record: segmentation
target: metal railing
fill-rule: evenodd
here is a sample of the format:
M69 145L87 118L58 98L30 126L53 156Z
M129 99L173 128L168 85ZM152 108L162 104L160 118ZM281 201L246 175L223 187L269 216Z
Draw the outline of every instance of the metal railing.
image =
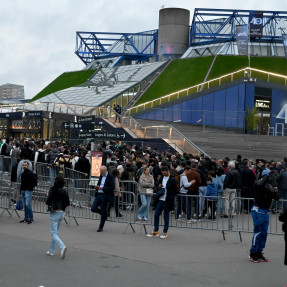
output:
M266 71L248 67L234 72L226 74L222 76L190 87L161 97L138 105L128 109L129 115L149 109L162 104L167 103L180 98L185 97L189 95L197 93L203 90L208 89L219 86L226 83L246 77L250 78L258 78L264 80L268 82L272 82L281 84L285 86L287 85L287 76L282 75Z
M115 117L110 117L114 114L120 119L120 123L122 127L130 130L139 138L147 139L148 138L162 138L176 150L180 151L181 153L185 152L190 153L196 155L205 154L203 155L208 156L204 151L197 146L189 139L171 125L163 126L165 125L147 126L143 126L139 123L131 116L123 116L117 113L112 109L108 107L109 111L110 111L108 119L112 119Z
M242 240L241 233L250 233L254 230L252 215L250 211L253 204L253 198L247 198L237 197L231 200L221 196L216 197L178 194L175 200L175 206L174 211L170 213L169 227L219 231L219 240L225 239L225 231L235 232L235 242ZM142 193L138 194L137 183L134 181L120 181L121 191L114 198L114 202L109 202L108 211L108 220L126 224L125 233L129 225L135 233L134 225L140 226L140 232L144 229L147 233L146 226L154 226L154 213L153 200L151 200L151 204L147 206L148 210L148 217L146 221L139 218L140 199L142 195L152 197L153 195ZM94 201L96 192L95 188L91 186L85 189L68 186L66 188L69 194L71 204L66 210L66 216L70 223L74 220L78 226L78 219L83 219L100 220L99 214L91 212L91 207ZM0 211L0 216L7 212L10 217L15 213L19 218L22 211L17 211L15 206L12 201L14 190L20 188L20 184L13 185L0 175ZM278 217L287 204L287 200L272 201L268 233L276 235L283 235ZM32 207L34 213L40 213L44 214L48 213L45 202L50 187L39 185L34 189ZM219 205L221 200L229 210L219 211ZM159 225L163 225L162 218Z

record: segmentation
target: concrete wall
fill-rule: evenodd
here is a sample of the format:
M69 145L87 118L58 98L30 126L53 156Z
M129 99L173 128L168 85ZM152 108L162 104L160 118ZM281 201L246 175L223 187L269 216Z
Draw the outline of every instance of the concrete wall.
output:
M185 52L188 47L189 43L189 31L190 15L190 11L185 9L175 8L168 8L159 10L159 24L158 47L159 55L161 60L165 60L169 58L178 58Z

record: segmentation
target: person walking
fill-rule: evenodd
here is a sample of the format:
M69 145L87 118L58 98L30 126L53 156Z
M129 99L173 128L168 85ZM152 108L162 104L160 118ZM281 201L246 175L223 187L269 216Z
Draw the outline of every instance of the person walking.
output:
M170 176L169 170L167 166L162 166L161 171L163 176L159 179L158 192L160 195L159 200L156 206L154 217L154 231L146 236L151 237L159 237L159 218L163 211L164 213L164 227L163 232L160 236L161 240L167 238L167 234L169 226L169 215L170 211L174 210L174 199L177 193L177 182L175 178L171 174Z
M115 179L109 172L108 174L107 167L105 166L101 166L100 169L100 173L101 175L98 182L98 185L96 186L97 192L95 199L91 208L91 211L95 213L99 213L101 216L100 224L98 229L97 232L102 232L103 230L104 225L107 218L107 207L108 203L113 203L114 201Z
M153 194L154 183L154 179L152 175L150 174L150 170L148 166L144 167L143 172L139 179L139 183L138 186L140 195L141 203L142 204L138 212L137 216L138 220L142 220L147 221L149 220L149 213L151 198ZM153 192L148 193L148 190L150 190Z
M29 168L29 163L25 160L22 165L24 170L22 174L21 175L21 187L20 187L22 202L23 200L24 209L24 213L25 215L24 220L21 220L20 223L24 223L25 222L29 224L33 223L33 213L31 204L33 192L34 187L37 185L37 180L36 176Z
M67 192L64 188L64 179L62 175L57 175L55 179L54 185L50 188L46 203L50 212L50 229L52 240L50 247L46 254L50 256L55 256L55 250L57 244L61 251L61 259L64 259L66 254L67 248L58 235L60 228L61 223L64 218L64 214L66 207L70 205L69 197Z

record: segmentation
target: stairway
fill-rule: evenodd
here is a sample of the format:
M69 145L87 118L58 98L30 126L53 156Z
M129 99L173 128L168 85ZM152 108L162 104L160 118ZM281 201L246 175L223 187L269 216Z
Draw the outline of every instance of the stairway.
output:
M160 122L160 124L172 125L203 150L212 157L219 158L223 158L227 156L234 159L239 154L241 154L243 158L254 159L263 158L267 160L273 159L277 161L282 161L283 157L287 157L287 141L286 137L276 136L278 137L263 135L254 135L238 133L217 128L206 127L204 132L202 126L195 126L190 124L186 124L170 122ZM142 126L159 125L158 121L136 119Z

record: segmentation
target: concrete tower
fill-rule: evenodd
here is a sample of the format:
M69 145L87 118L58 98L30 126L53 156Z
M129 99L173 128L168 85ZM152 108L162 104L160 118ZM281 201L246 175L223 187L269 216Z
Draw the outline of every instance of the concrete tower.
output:
M159 10L159 25L158 44L158 48L159 56L160 60L166 60L170 58L178 58L185 52L189 45L189 31L190 15L190 11L185 9L177 8L167 8Z

